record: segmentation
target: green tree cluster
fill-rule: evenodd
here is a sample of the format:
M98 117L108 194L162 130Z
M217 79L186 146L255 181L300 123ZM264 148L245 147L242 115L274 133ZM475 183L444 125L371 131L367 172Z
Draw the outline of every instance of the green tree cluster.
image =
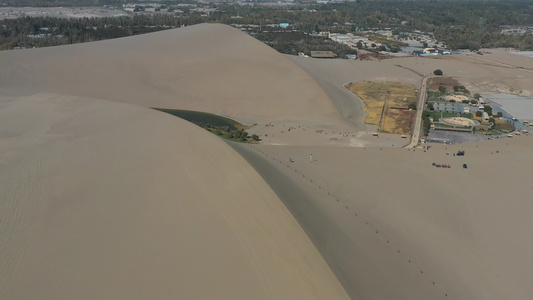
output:
M486 113L487 111L487 113L490 117L493 113L493 110L491 106L489 105L485 105L483 109Z
M423 130L424 136L427 136L429 133L429 131L431 124L429 117L429 113L426 111L424 111L422 115L423 126Z
M159 15L153 17L141 15L135 15L131 17L113 17L69 19L51 17L37 18L26 17L22 18L0 20L0 49L3 50L19 47L31 48L34 47L44 47L88 42L123 37L168 29L182 26L184 21L169 15Z

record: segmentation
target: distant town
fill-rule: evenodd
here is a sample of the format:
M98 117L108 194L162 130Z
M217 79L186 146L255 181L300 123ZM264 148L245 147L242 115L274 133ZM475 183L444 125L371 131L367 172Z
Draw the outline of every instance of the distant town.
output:
M483 3L483 10L475 5L466 5L462 1L452 0L445 3L430 3L415 1L400 4L384 1L359 2L355 1L194 1L187 2L169 1L76 1L18 0L0 2L0 50L49 46L98 40L132 35L208 22L216 22L231 25L248 33L282 53L297 55L301 53L310 56L312 51L332 51L336 58L354 58L357 54L396 55L443 55L462 50L477 51L481 48L510 47L519 50L533 50L533 8L524 1L497 2Z

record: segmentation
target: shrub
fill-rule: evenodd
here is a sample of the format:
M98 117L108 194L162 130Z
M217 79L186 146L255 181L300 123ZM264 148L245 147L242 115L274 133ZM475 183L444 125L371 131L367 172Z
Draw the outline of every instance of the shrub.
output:
M443 71L439 69L437 69L433 71L433 74L436 75L440 76L443 75Z
M237 131L231 131L231 137L234 138L240 138L242 133L240 130L235 130Z

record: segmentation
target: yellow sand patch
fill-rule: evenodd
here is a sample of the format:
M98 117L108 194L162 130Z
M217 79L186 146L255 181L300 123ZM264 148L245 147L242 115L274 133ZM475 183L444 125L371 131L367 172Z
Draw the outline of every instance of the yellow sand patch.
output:
M253 126L248 126L241 124L234 124L235 128L237 128L239 130L245 130L250 128Z

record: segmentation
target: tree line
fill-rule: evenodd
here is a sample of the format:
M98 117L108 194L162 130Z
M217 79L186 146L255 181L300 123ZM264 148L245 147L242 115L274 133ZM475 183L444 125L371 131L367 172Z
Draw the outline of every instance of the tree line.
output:
M14 19L8 19L0 21L0 50L12 49L18 47L25 48L55 46L60 45L81 43L116 38L146 33L188 25L188 20L184 20L168 15L160 15L156 17L152 17L143 15L135 15L131 17L112 17L90 18L70 19L51 17L38 18L26 17Z
M500 32L504 25L521 26L533 26L533 7L528 0L504 1L476 0L467 1L457 0L439 1L421 0L417 1L397 0L360 0L356 2L325 4L303 4L287 6L274 6L223 4L201 4L218 10L207 15L187 10L179 14L136 15L118 18L90 18L76 19L42 18L24 18L0 21L0 49L10 49L16 47L40 47L84 42L138 34L206 22L216 22L226 24L249 24L258 25L291 23L290 29L301 34L287 35L284 31L277 35L257 33L256 38L264 41L277 50L284 53L306 52L314 48L326 49L324 41L319 43L318 39L311 38L312 34L322 31L359 34L361 30L390 28L396 36L406 38L408 33L417 30L428 33L452 49L478 49L480 45L484 47L512 47L521 50L533 50L533 34L504 35ZM95 4L95 0L63 1L41 0L18 0L10 2L23 3L39 3L45 5L72 4ZM98 0L98 4L116 2ZM338 46L337 52L347 51ZM39 29L50 28L45 32Z

